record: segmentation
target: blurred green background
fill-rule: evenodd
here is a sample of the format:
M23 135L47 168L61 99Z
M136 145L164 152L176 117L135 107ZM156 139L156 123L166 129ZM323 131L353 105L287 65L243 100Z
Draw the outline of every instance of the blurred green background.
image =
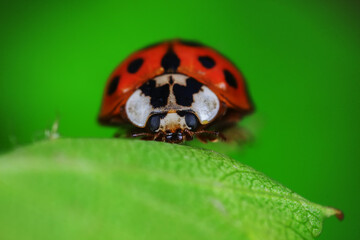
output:
M251 93L257 108L256 113L245 121L256 137L254 143L244 149L231 153L232 156L275 179L313 202L337 207L345 212L345 221L339 222L334 218L325 221L324 230L320 239L360 239L360 173L359 153L360 93L360 29L359 4L351 1L224 1L133 1L134 3L118 1L0 1L0 151L6 152L15 147L39 140L57 118L60 122L60 135L68 137L111 137L116 130L98 126L96 120L106 79L118 63L135 50L154 42L176 37L197 40L214 47L234 61L246 76Z

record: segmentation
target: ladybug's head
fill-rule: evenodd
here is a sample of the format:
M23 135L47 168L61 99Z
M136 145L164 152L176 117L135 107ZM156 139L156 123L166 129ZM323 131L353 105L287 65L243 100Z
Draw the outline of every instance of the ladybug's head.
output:
M166 142L173 143L183 143L181 142L192 140L194 136L198 136L199 139L205 141L215 141L219 139L219 138L224 140L224 138L219 132L213 131L206 131L201 129L201 124L200 124L196 115L190 112L182 111L184 112L161 114L156 114L150 117L147 126L148 132L135 133L131 136L135 137L142 136L146 140L153 140Z
M192 131L196 130L200 124L198 118L192 112L188 111L180 111L176 112L172 112L157 114L152 115L149 119L147 123L147 128L152 132L160 132L158 131L175 133L181 130L188 129Z
M159 140L173 143L177 143L192 139L190 132L192 131L196 131L200 124L197 118L193 113L186 111L180 111L176 112L172 112L157 114L152 115L149 119L147 123L147 129L154 134L154 138Z
M147 129L149 133L153 134L153 139L169 142L181 142L192 139L192 134L189 132L195 132L199 129L201 129L215 119L219 112L220 106L220 102L216 94L195 79L182 74L173 73L161 75L147 81L134 92L126 102L125 109L127 117L131 123L140 128Z

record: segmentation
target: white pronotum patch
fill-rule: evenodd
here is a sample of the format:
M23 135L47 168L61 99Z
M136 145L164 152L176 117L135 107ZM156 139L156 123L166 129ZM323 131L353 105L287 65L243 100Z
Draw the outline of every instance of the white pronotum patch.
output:
M146 95L139 89L132 94L126 103L125 108L128 119L135 125L142 128L146 126L147 121L151 115L159 113L168 113L165 117L160 120L160 125L159 130L163 131L181 129L187 128L184 116L180 116L175 112L180 111L187 111L194 112L201 124L206 124L214 120L217 115L220 108L220 101L214 92L204 85L202 85L199 92L193 94L193 101L191 106L185 106L179 105L176 101L176 97L173 91L173 86L176 84L183 86L187 85L188 76L181 74L165 74L152 79L156 82L155 86L160 87L169 84L170 93L167 99L167 103L165 106L154 108L151 104L151 97ZM172 80L173 84L170 84Z
M142 128L145 127L147 119L153 110L153 108L151 104L150 103L150 97L146 96L138 89L132 94L126 103L125 108L127 115L127 116L132 123L137 126Z
M194 101L194 102L191 107L198 117L201 124L206 124L212 121L216 116L218 112L220 107L220 103L218 98L210 89L205 86L202 86L201 91L193 95Z

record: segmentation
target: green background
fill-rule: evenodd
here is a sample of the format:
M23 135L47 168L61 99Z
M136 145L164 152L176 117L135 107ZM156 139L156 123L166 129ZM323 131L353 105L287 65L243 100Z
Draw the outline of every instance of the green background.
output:
M52 1L0 1L0 152L44 138L44 132L58 118L60 122L60 135L68 137L111 137L115 130L98 126L96 120L106 79L117 64L132 52L146 45L165 39L177 37L197 40L214 47L234 61L246 76L250 91L257 108L256 113L243 122L256 138L252 144L231 153L232 157L259 170L310 200L319 204L335 206L345 212L345 221L339 222L334 218L325 221L324 232L319 239L360 239L360 211L357 203L360 202L359 142L360 38L359 5L348 1L246 1L137 1L133 3L117 1Z

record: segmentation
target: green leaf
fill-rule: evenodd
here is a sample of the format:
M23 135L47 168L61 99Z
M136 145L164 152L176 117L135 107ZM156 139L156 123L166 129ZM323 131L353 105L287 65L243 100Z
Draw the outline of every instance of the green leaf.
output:
M15 239L140 239L277 239L313 239L321 233L323 219L333 215L340 216L341 212L335 209L318 205L310 202L278 183L270 179L263 174L224 155L208 150L164 143L116 139L60 139L56 140L40 142L0 157L0 240Z

